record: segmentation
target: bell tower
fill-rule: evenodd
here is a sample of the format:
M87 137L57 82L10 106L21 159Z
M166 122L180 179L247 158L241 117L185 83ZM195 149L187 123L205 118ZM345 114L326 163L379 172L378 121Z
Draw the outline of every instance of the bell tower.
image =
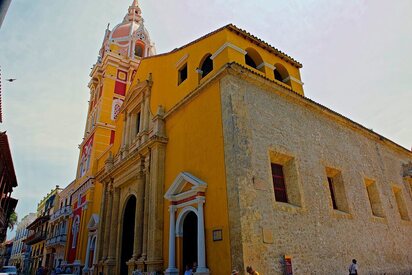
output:
M72 196L72 203L73 215L69 223L70 229L68 239L71 244L67 249L66 256L68 264L73 264L75 270L79 272L80 266L84 266L84 271L89 270L90 254L90 241L97 232L89 232L88 225L91 219L99 214L103 194L101 185L94 181L98 166L97 158L113 145L117 131L115 122L126 96L127 91L135 76L142 58L155 54L155 48L145 27L142 13L137 0L134 0L128 10L126 15L121 23L115 26L112 30L107 27L97 61L94 65L90 74L91 79L89 83L90 95L87 117L83 140L79 146L80 151L76 176L76 190ZM74 226L80 230L72 230Z
M93 169L93 161L90 161L91 158L95 159L113 143L116 132L114 122L118 115L123 102L125 98L127 89L132 82L140 63L141 58L147 57L155 54L155 48L145 27L142 13L137 0L134 0L122 22L114 27L112 31L107 27L97 62L94 66L90 75L91 79L89 83L90 93L89 107L83 141L80 146L80 153L77 178L81 178L91 173Z

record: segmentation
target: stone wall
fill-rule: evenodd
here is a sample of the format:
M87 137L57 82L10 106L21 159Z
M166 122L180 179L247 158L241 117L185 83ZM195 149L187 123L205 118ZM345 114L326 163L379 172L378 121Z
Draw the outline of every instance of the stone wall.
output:
M279 88L266 86L264 79L250 81L228 73L221 81L221 89L230 229L231 249L233 268L244 270L247 265L251 265L262 274L283 274L283 255L292 256L294 274L346 274L352 258L358 259L360 274L409 274L412 270L412 221L401 219L394 191L400 190L410 220L412 216L412 199L410 187L402 176L402 165L411 161L411 154L387 145L368 136L366 130L349 128L350 122L338 122L315 105L302 98L281 95L292 92ZM270 163L285 156L290 176L285 175L287 183L293 186L293 204L276 202L272 183ZM346 197L348 209L341 211L333 209L327 177L331 171L338 171L344 186L342 195ZM371 180L375 182L383 210L384 218L373 215L366 187Z

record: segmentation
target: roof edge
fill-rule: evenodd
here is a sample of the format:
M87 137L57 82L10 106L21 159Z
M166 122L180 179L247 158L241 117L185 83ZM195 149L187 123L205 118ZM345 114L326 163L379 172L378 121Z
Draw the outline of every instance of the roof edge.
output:
M360 130L374 137L378 140L382 142L386 142L395 147L399 150L407 154L412 158L412 151L393 141L383 136L378 133L371 130L359 123L321 104L309 98L299 94L294 91L283 86L268 78L263 76L236 62L232 62L227 64L227 68L236 70L237 69L247 70L248 72L253 74L280 87L285 90L290 92L288 95L305 101L326 112L330 115L337 117L342 120L348 122L351 126ZM242 70L241 73L245 73Z
M149 59L167 55L174 53L192 45L213 35L225 29L234 32L239 35L243 35L246 38L248 38L253 41L261 47L266 50L272 53L290 63L294 66L298 68L303 68L302 64L297 61L290 56L276 48L266 42L244 30L239 28L231 23L226 25L196 39L180 47L176 48L169 52L164 53L146 57L141 59Z

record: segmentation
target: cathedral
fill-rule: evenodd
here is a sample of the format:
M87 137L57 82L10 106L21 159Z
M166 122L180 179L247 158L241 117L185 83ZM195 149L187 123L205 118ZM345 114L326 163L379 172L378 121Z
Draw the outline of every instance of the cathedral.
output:
M130 274L135 270L172 275L182 274L187 267L194 267L196 275L229 274L234 268L245 274L246 266L251 265L262 274L309 274L314 270L319 274L344 274L351 259L356 258L364 274L409 274L412 270L412 152L353 121L306 97L300 75L301 64L287 54L231 23L169 53L157 54L143 19L138 1L134 0L122 22L105 33L98 59L90 75L90 101L84 137L81 145L75 188L70 199L72 207L66 251L67 264L88 274Z

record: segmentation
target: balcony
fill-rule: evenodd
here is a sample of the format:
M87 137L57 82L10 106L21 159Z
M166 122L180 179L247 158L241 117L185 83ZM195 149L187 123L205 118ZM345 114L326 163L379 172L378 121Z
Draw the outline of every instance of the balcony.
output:
M28 245L32 245L37 243L46 239L46 232L38 231L39 232L32 233L23 241Z
M56 220L61 217L66 217L72 213L72 211L71 206L64 206L56 211L56 212L52 214L50 218L50 222L52 222Z
M67 235L65 234L60 234L62 235L55 236L48 239L47 239L46 243L46 247L64 246L65 246L67 239Z

